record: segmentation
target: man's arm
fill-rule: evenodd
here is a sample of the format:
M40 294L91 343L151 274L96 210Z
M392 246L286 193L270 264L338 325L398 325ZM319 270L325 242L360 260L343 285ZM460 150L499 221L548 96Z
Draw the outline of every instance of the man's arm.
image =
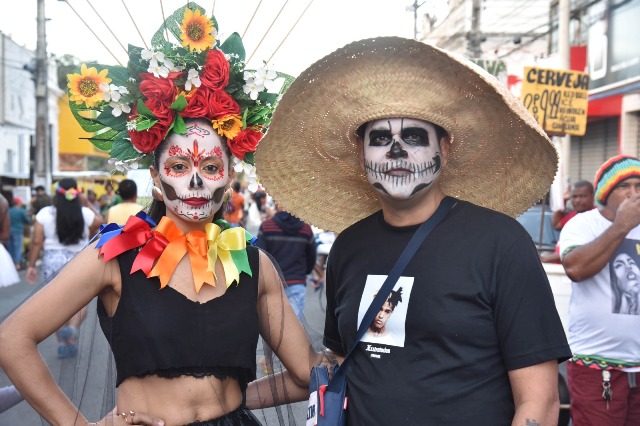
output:
M572 281L577 282L587 279L595 275L602 270L630 231L640 224L640 195L636 194L622 202L616 213L612 225L604 232L594 240L584 245L577 247L566 253L561 253L562 263L568 276Z
M558 210L553 213L552 220L552 225L554 229L558 231L562 229L561 222L565 215L565 212L562 210Z
M552 360L537 365L509 371L509 379L511 384L516 411L513 419L512 426L538 426L557 425L559 412L558 373L556 360Z
M0 243L6 245L9 239L10 235L10 220L8 210L9 208L7 200L2 196L0 200Z

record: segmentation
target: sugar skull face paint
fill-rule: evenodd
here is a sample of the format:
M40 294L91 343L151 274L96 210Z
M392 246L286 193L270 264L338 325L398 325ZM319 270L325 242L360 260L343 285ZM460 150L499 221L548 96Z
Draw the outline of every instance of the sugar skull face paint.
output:
M187 132L183 135L172 133L166 142L168 147L161 155L159 161L160 170L158 174L164 195L164 201L167 209L179 216L192 221L210 221L214 214L221 206L226 184L229 182L227 174L229 159L224 150L224 140L207 124L200 122L187 124Z
M421 120L405 118L394 118L371 121L366 127L364 137L364 160L365 172L370 183L378 191L394 198L406 199L429 187L440 173L442 162L442 156L434 125Z

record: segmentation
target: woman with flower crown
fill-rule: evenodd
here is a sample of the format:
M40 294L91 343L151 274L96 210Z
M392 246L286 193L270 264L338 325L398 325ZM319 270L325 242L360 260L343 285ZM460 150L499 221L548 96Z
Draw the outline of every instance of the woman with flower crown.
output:
M129 48L129 67L82 68L80 73L69 77L70 98L73 114L84 129L96 132L90 141L110 152L118 168L131 168L151 157L154 200L148 214L133 215L123 227L112 224L102 228L98 238L66 265L58 275L0 325L0 364L26 400L52 425L112 424L219 425L260 425L244 402L257 406L262 399L286 401L283 392L298 399L306 395L310 368L321 360L286 299L277 268L265 253L247 243L253 239L243 228L231 228L219 217L235 169L252 175L253 152L271 116L278 93L269 93L277 73L265 70L244 70L244 49L236 33L221 44L216 40L217 24L192 2L175 12L153 38L152 49ZM89 423L58 387L37 352L36 345L97 296L99 322L115 357L117 395L116 408L96 423ZM287 368L282 382L272 388L264 380L247 395L247 385L256 378L256 346L260 335ZM165 32L172 32L182 42L180 47L167 43ZM258 394L268 389L270 397Z

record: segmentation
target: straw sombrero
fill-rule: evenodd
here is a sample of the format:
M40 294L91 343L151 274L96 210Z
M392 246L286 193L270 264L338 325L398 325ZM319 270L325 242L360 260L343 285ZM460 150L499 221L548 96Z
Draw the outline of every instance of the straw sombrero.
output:
M519 101L496 79L474 64L435 47L413 40L394 37L383 37L353 42L319 60L300 75L280 100L266 134L256 152L256 165L262 185L284 210L322 229L337 232L380 209L376 194L359 165L355 132L360 125L374 119L410 117L438 124L450 133L453 142L448 163L441 176L442 189L449 195L514 216L519 215L545 195L554 179L558 159L556 149L540 126Z

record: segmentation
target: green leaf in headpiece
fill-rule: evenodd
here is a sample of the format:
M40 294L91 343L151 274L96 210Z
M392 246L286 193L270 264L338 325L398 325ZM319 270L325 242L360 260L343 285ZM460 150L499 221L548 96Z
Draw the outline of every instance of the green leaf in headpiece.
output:
M278 97L278 94L276 93L260 92L258 95L258 99L264 104L276 105L275 104Z
M76 120L80 125L85 132L93 133L103 128L104 126L95 120L96 115L96 111L92 109L88 109L84 104L79 105L74 102L70 102L69 104L72 114Z
M111 156L118 159L122 160L126 160L136 158L140 155L134 148L132 144L128 141L124 140L117 140L113 142L111 152Z
M99 150L106 152L110 152L113 142L112 140L105 140L94 138L89 138L89 141Z
M247 152L244 157L243 161L248 164L255 165L255 160L254 153L252 152Z
M171 108L177 111L182 111L187 106L187 102L186 98L182 95L179 95L176 99L171 105Z
M174 121L173 128L174 133L181 134L181 135L186 133L186 125L184 121L183 117L178 114L177 113Z
M244 46L241 38L238 33L234 32L234 33L230 35L220 47L223 52L227 54L233 54L237 55L241 61L245 61L246 54Z
M157 123L159 121L155 119L151 119L141 116L143 118L138 118L137 122L136 123L136 131L142 131L147 130Z
M138 114L146 117L150 119L154 119L156 118L151 111L144 103L142 99L139 99L137 103L137 110Z
M109 106L102 111L97 118L97 121L107 127L120 131L126 129L126 114L123 114L116 118L113 114L113 108Z

